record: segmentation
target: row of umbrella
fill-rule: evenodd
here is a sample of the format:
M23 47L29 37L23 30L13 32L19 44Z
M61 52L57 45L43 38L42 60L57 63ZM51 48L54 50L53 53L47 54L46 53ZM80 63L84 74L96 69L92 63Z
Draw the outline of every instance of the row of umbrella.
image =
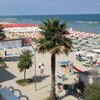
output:
M3 24L3 28L7 28L20 27L34 27L32 26L36 27L39 25L34 24L20 24L10 23L6 23L8 24Z
M85 36L83 37L88 36L96 36L96 34L94 33L89 33L76 31L71 31L70 34L70 36L78 37L81 36Z
M33 32L31 33L6 33L6 37L10 39L23 38L37 38L41 37L41 34L38 32Z
M4 28L5 31L8 32L20 33L25 32L23 33L31 32L38 31L38 32L42 30L38 27L33 27L35 26L31 27L18 27L8 28Z

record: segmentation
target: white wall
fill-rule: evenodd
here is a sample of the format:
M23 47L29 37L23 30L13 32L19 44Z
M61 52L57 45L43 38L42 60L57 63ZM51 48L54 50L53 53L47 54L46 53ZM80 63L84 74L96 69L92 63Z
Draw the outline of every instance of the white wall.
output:
M10 41L0 41L0 49L7 49L20 47L22 46L22 40L12 40Z

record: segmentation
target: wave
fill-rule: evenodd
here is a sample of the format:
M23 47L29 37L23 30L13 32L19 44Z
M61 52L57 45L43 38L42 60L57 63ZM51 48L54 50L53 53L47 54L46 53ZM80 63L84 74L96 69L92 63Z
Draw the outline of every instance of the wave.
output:
M5 18L5 20L18 20L15 18Z
M75 21L75 23L79 23L86 24L100 24L100 21Z

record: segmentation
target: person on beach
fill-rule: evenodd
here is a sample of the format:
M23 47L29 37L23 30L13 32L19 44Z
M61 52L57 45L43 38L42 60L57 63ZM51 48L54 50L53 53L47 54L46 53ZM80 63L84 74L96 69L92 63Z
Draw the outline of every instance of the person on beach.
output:
M93 66L93 57L91 55L90 61L89 61L91 66Z
M77 55L79 56L79 62L80 60L81 62L82 58L81 54Z
M43 77L45 76L45 67L44 63L41 63L41 65L39 65L40 71L40 76Z
M61 85L63 84L59 83L57 84L58 90L58 92L61 92Z
M89 62L92 67L96 66L97 60L98 59L94 60L93 57L91 57L89 61Z
M7 51L5 49L5 57L7 55Z

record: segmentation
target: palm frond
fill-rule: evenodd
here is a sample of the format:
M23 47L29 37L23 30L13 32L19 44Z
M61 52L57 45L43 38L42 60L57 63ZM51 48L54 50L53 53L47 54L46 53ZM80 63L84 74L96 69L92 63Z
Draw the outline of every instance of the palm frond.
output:
M0 25L0 40L2 40L6 38L6 37L4 33L3 25L1 23Z
M58 54L64 52L66 54L68 54L72 47L72 43L71 39L65 37L65 36L68 32L66 29L67 26L65 22L60 22L60 20L56 19L48 19L42 22L44 23L39 27L43 30L42 33L43 37L37 40L37 45L38 43L37 47L37 51L43 53L48 52L52 53L56 53Z

